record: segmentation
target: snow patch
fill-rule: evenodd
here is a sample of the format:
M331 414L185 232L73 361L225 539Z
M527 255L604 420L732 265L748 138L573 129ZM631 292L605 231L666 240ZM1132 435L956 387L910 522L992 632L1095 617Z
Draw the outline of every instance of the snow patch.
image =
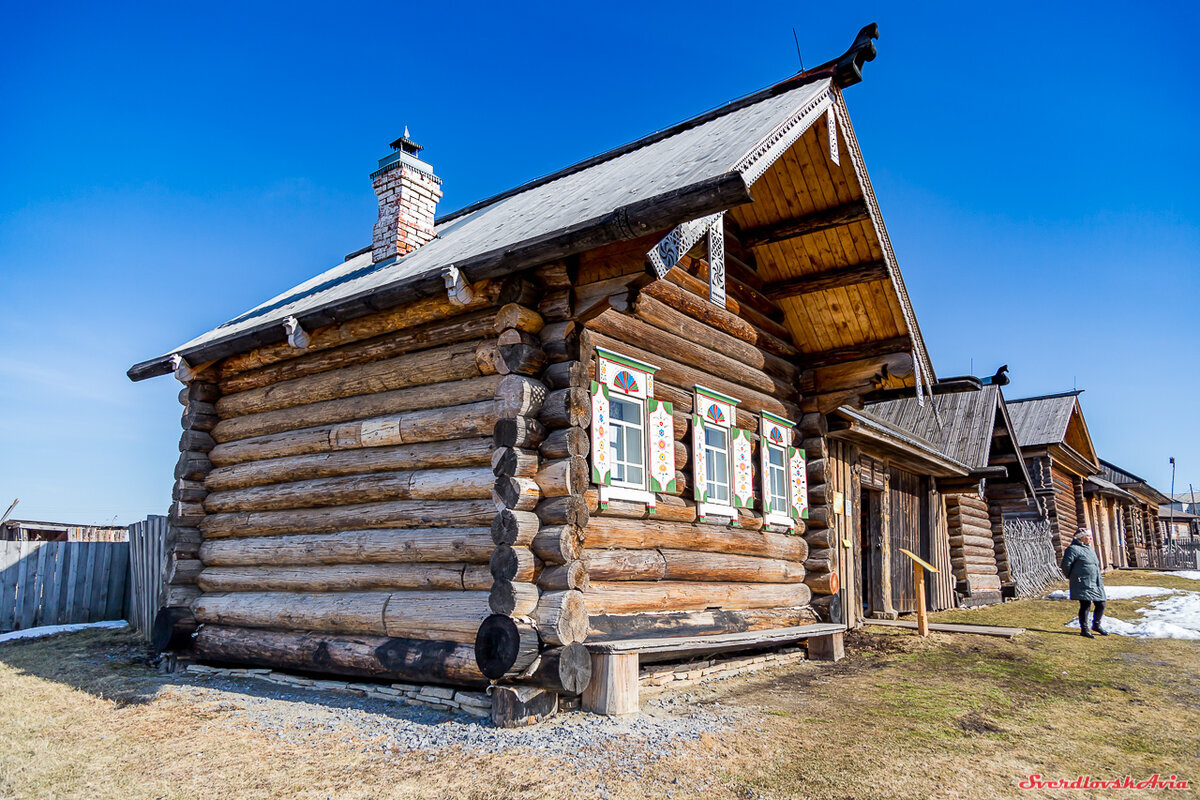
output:
M1139 608L1140 620L1130 622L1107 616L1102 619L1102 626L1108 633L1139 638L1166 638L1193 641L1200 641L1200 592L1173 592L1169 597L1155 601L1147 608ZM1079 628L1078 618L1067 623L1067 627Z
M1153 597L1173 594L1175 590L1160 587L1148 586L1114 586L1105 588L1108 600L1114 600L1131 599L1139 597ZM1069 590L1057 590L1047 595L1046 599L1062 600L1069 599Z
M1200 570L1183 570L1185 571L1162 572L1156 572L1152 574L1176 577L1193 580L1200 580Z
M121 620L89 623L67 624L36 627L0 634L0 643L16 640L38 638L64 633L73 632L88 629L120 629L128 626L128 622Z

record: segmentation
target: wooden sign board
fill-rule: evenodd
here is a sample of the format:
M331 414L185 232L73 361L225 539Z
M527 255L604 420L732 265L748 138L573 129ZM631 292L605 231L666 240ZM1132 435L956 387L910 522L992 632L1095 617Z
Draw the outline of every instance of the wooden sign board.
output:
M920 565L926 570L932 573L939 573L938 569L906 549L900 547L900 551L911 559L916 563Z

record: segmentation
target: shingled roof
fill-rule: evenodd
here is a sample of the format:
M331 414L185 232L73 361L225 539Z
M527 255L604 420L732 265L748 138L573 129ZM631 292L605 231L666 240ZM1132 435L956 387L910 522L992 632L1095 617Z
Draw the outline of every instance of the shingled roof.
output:
M438 238L399 259L372 263L371 252L363 252L160 356L130 368L129 375L134 381L171 372L171 356L178 355L194 366L285 339L283 320L294 316L308 330L445 292L442 270L454 265L471 281L494 278L608 244L670 229L683 222L751 203L750 188L804 136L814 137L817 119L837 113L851 158L843 157L839 175L850 175L854 194L872 210L855 231L873 257L887 263L885 279L863 286L873 316L854 322L866 332L877 331L881 342L907 341L928 381L934 373L874 199L840 95L840 88L858 81L862 62L874 58L874 26L867 26L849 51L838 59L702 115L440 218L434 227ZM804 332L796 342L802 353L822 352L837 345L826 336ZM787 318L790 329L807 331L804 320Z
M906 398L870 404L866 410L877 417L933 443L941 452L973 469L988 467L992 437L999 400L999 387L987 384L982 390L938 395L928 399L922 404L915 398Z
M1059 443L1065 440L1069 423L1081 390L1057 394L1009 401L1009 409L1017 431L1018 438L1022 446L1033 446Z

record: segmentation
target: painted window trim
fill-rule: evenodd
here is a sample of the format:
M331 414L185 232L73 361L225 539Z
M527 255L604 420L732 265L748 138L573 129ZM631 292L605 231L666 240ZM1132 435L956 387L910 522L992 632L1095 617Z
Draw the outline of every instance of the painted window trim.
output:
M599 486L600 508L606 508L610 500L622 500L644 503L649 513L654 513L657 506L655 488L659 485L653 474L652 459L654 455L651 439L653 416L666 414L668 420L673 409L671 403L654 399L654 374L658 371L658 367L607 349L597 347L597 381L592 382L593 408L593 450L591 456L592 483ZM602 475L596 465L598 448L608 453L608 430L604 430L602 436L597 434L595 413L599 396L606 412L614 390L619 397L636 402L640 408L642 456L642 481L640 486L626 483L612 483L611 468ZM644 377L643 386L635 386L634 391L616 384L621 370L613 371L608 380L599 380L611 371L604 366L604 362L640 373ZM674 492L676 485L673 476L661 489L665 492ZM670 449L670 472L674 476L673 440L668 443Z
M698 521L705 522L708 516L727 518L732 522L738 521L738 512L735 503L736 491L735 487L734 438L736 408L742 401L698 384L693 387L694 412L693 417L693 497L697 504ZM725 453L726 465L726 491L729 499L728 503L712 502L708 501L707 458L707 449L703 434L709 424L724 428L727 432ZM725 412L726 421L713 420L707 421L701 411L703 398L713 402L710 407L719 405L728 407L717 410Z
M763 410L760 422L760 478L764 519L764 524L794 528L798 518L789 513L796 506L790 463L792 456L798 450L790 444L795 438L795 422ZM787 514L782 514L768 507L771 496L769 454L771 449L782 450L786 488L785 501L789 510ZM773 442L769 436L769 426L786 430L787 434L783 443ZM807 514L802 514L800 518L805 518Z

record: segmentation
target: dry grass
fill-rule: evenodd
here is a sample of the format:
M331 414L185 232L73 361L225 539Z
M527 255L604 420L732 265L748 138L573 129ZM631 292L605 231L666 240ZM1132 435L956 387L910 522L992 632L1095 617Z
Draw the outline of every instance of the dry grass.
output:
M612 775L569 775L545 755L445 753L431 764L423 753L383 757L364 754L361 742L341 732L300 744L250 726L234 704L198 702L194 693L140 666L137 650L127 635L96 631L0 648L0 796L18 798L426 798L534 798L576 796L745 798L1002 797L1026 795L1016 785L1032 772L1055 777L1172 774L1200 780L1200 644L1120 638L1085 640L1062 627L1074 608L1064 602L1024 601L975 611L946 612L938 619L1024 626L1030 631L1013 641L938 633L923 641L908 631L875 627L850 637L848 659L838 664L802 664L716 685L695 693L699 702L736 704L758 710L742 728L704 738L650 769L642 783L615 781ZM1108 582L1196 589L1197 582L1124 572ZM1110 603L1113 615L1131 617L1137 600Z

